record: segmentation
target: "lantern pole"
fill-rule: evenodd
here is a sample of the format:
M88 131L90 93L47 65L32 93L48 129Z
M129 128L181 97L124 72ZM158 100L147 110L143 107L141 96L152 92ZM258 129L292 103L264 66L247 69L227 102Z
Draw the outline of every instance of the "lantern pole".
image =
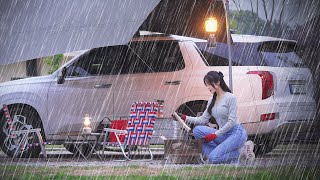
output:
M233 92L233 88L232 75L232 61L231 44L231 39L230 28L229 11L229 0L224 0L225 11L226 21L227 38L228 51L229 61L229 87L232 92Z

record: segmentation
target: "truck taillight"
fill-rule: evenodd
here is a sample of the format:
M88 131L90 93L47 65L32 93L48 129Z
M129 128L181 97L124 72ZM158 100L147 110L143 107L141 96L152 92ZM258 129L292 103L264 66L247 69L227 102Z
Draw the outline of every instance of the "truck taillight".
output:
M278 118L278 113L270 113L266 114L262 114L260 117L260 121L264 121L273 120Z
M250 71L246 73L249 74L256 74L260 76L262 81L262 99L265 99L273 95L274 91L274 86L273 77L271 73L267 71Z

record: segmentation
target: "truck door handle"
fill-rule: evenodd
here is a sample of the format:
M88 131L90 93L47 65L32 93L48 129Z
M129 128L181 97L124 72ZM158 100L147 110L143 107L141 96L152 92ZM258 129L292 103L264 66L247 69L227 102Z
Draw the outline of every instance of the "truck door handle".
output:
M166 85L179 85L183 82L179 80L175 81L167 81L163 84Z
M96 88L110 88L112 84L97 84L93 87Z

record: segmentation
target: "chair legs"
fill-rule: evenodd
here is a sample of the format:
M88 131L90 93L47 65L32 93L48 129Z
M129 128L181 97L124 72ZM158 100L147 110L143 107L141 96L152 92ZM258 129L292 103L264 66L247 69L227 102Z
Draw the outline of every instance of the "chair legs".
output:
M203 156L201 152L200 157L200 159L201 163L206 164L208 163L205 161Z
M18 147L14 153L13 157L17 157L19 155L19 151L21 151L21 145L24 148L25 145L28 145L28 135L31 133L35 133L36 136L38 141L38 145L40 146L42 154L43 153L43 158L47 159L47 156L46 151L44 145L43 139L41 133L40 134L41 130L40 128L36 128L38 129L21 130L16 131L12 131L11 133L17 135L23 135L19 143Z
M124 149L124 145L122 144L121 143L121 142L117 133L115 131L114 135L115 134L117 141L120 146L123 156L124 154L125 159L130 161L131 160L126 154Z
M150 159L146 159L136 160L130 158L131 154L131 148L129 144L128 148L129 147L128 155L126 154L125 149L125 145L123 144L121 144L121 142L117 133L115 131L115 135L118 143L119 143L123 156L124 154L125 160L126 161L148 161L153 160L153 155L152 153L149 145L147 145L147 149L148 149L150 155Z
M148 150L150 154L150 160L149 158L150 161L153 160L153 155L151 151L149 144L148 146Z

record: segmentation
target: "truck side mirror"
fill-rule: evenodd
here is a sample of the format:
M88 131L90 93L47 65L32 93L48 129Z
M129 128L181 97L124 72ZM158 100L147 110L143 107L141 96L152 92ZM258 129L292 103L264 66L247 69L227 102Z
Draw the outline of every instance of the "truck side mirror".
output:
M65 67L64 66L60 72L59 71L58 77L57 84L63 84L65 81L66 74L67 72L67 68Z

